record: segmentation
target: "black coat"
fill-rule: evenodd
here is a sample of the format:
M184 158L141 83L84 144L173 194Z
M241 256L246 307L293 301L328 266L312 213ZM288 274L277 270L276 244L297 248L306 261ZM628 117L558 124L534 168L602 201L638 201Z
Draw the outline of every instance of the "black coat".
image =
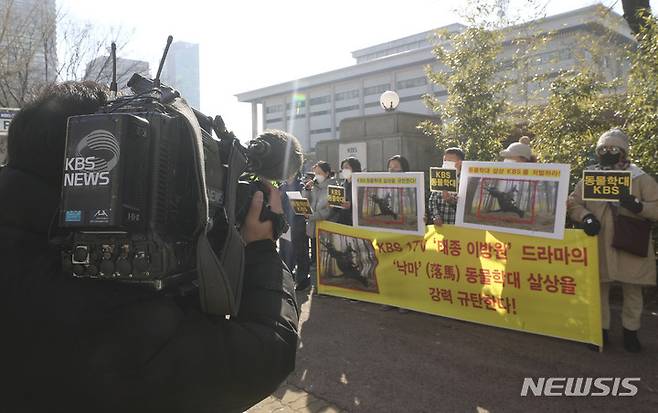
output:
M246 265L242 302L238 316L230 320L201 313L196 295L187 298L175 297L132 286L94 280L76 280L60 273L60 251L47 243L47 229L57 205L58 191L30 176L5 167L0 173L0 323L2 330L0 341L0 412L223 412L242 411L272 393L294 368L298 317L292 277L284 268L272 241L257 241L246 247Z
M353 205L348 209L339 209L337 222L341 224L352 226L353 225L352 218L352 208L355 206ZM342 185L345 189L345 196L346 202L352 202L352 185L351 181L344 180Z

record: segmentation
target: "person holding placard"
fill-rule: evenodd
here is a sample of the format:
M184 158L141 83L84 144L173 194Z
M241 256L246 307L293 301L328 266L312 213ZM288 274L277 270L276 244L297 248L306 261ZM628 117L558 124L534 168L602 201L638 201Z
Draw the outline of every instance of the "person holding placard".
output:
M389 159L387 163L387 171L391 173L410 172L410 166L408 160L404 157L400 155L395 155ZM379 310L386 311L390 310L397 307L387 305L381 305ZM399 313L404 314L408 312L409 310L401 308L397 308Z
M537 158L532 152L530 145L530 138L527 136L522 136L519 141L511 144L505 149L500 152L500 156L503 158L503 162L512 162L533 163L537 162Z
M345 158L341 163L341 175L344 180L342 184L345 192L345 201L341 204L341 208L338 212L338 217L337 222L341 224L352 226L352 173L362 171L360 161L354 157Z
M309 239L306 233L306 221L303 215L296 213L287 194L289 192L301 193L304 188L301 178L301 174L299 172L287 180L278 188L282 195L282 201L285 216L290 226L290 239L280 238L279 243L280 254L283 260L294 275L297 291L304 291L310 286L309 269L310 264L308 243Z
M445 224L453 225L456 219L457 199L457 194L452 192L442 191L437 192L431 192L427 208L428 222L438 226ZM465 154L461 148L453 147L445 150L443 158L442 169L456 169L458 178L460 173L462 162L465 158Z
M305 216L307 219L306 232L311 241L311 266L316 267L316 222L329 219L333 211L328 202L328 193L327 186L335 184L330 164L324 161L320 161L313 166L313 170L315 177L305 185L304 195L309 200L312 212ZM317 293L317 286L315 285L316 277L311 276L311 282L315 288L314 288Z
M389 159L387 163L387 168L388 172L410 172L410 165L408 160L404 157L400 155L395 155Z
M620 195L617 202L606 200L583 200L583 179L578 182L568 201L568 213L573 221L582 223L582 228L587 235L593 236L598 235L602 323L604 343L607 342L610 323L609 294L611 282L620 282L623 290L622 324L625 349L630 352L639 352L642 348L637 336L643 307L642 285L656 285L656 265L654 248L651 239L651 229L653 222L658 221L658 185L652 177L628 160L629 138L621 129L612 129L601 135L596 146L597 164L587 169L603 171L630 171L632 179L631 184L631 191Z

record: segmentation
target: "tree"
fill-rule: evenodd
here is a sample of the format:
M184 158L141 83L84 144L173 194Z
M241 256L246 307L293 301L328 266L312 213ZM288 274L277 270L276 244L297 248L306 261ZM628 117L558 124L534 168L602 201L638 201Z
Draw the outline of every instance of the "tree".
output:
M459 146L464 149L467 159L480 160L492 160L497 156L501 146L500 142L508 129L503 117L506 111L504 100L505 83L495 77L500 67L497 57L501 47L500 33L483 27L471 27L460 33L437 33L437 42L433 50L438 61L446 67L435 71L427 68L428 79L434 84L447 91L447 98L444 104L434 96L426 96L426 105L439 116L440 123L428 121L421 123L421 127L426 134L434 136L439 149L444 149L450 146Z
M610 85L599 74L590 71L564 73L551 84L548 102L545 106L536 107L532 110L529 127L534 135L533 148L543 163L565 163L571 165L571 184L574 185L579 180L585 166L594 163L594 152L596 141L601 134L611 128L623 125L623 97L615 95L601 93Z
M454 145L461 146L469 159L484 160L495 160L502 145L513 131L512 125L526 110L531 100L530 84L540 76L528 62L546 44L549 33L537 33L535 26L527 23L545 16L546 3L539 0L529 0L510 4L509 0L470 0L457 11L470 27L460 34L438 33L434 52L440 65L437 71L428 70L428 76L431 82L447 92L445 103L432 96L426 98L426 105L437 114L441 123L425 122L420 125L425 133L435 137L439 150ZM503 42L510 38L515 51L504 59L501 55ZM509 97L509 92L521 97L521 107L517 106Z
M639 34L647 21L647 17L651 16L650 0L622 0L622 4L624 12L624 16L634 34Z
M116 43L118 56L127 45L130 34L120 27L99 28L89 23L80 22L63 17L60 24L60 41L65 46L61 48L60 62L57 72L58 78L64 80L91 80L109 83L109 74L111 70L110 53L110 46L112 42ZM134 71L139 71L138 61L133 61L129 64L124 64L129 60L118 58L121 64L117 64L117 80L120 85L122 80L128 80Z
M56 15L54 9L54 2L20 2L12 0L8 0L0 3L0 106L20 106L29 99L45 84L55 80L56 52Z
M645 16L644 21L637 36L638 42L636 52L632 54L632 63L628 82L627 99L625 107L626 123L624 127L631 137L631 154L641 167L654 175L658 173L658 160L656 156L658 152L658 26L653 16Z
M116 41L118 52L126 46L128 37L121 28L111 28L107 29L78 21L69 17L61 10L56 10L54 1L25 1L7 0L0 3L0 107L20 107L35 96L44 85L56 81L90 79L86 74L86 64L103 55L109 55L108 50L111 42ZM97 77L108 70L95 70L91 80L102 80ZM108 59L100 59L104 64L109 66ZM122 70L127 73L132 69L124 67Z

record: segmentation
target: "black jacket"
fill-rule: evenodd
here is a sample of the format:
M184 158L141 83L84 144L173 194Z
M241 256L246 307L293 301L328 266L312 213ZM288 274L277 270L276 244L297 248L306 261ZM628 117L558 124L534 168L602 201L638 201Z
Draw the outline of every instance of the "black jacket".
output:
M339 209L337 222L341 224L346 225L353 226L352 219L352 208L355 206L353 205L348 209ZM344 180L342 185L345 189L345 196L346 202L352 202L352 185L351 181Z
M47 229L57 205L58 191L28 175L5 167L0 173L0 340L0 412L222 412L243 411L272 393L294 368L297 339L298 314L291 275L285 270L272 241L256 241L246 247L246 267L241 308L237 317L230 320L201 313L197 297L181 298L112 282L73 279L60 273L60 251L47 243Z

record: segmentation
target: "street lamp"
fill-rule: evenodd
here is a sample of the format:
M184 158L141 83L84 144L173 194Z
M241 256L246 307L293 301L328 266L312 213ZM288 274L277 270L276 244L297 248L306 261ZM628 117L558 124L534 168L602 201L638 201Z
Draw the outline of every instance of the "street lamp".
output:
M394 91L387 90L381 94L380 99L380 104L383 109L388 112L394 111L398 106L400 102L399 95Z

